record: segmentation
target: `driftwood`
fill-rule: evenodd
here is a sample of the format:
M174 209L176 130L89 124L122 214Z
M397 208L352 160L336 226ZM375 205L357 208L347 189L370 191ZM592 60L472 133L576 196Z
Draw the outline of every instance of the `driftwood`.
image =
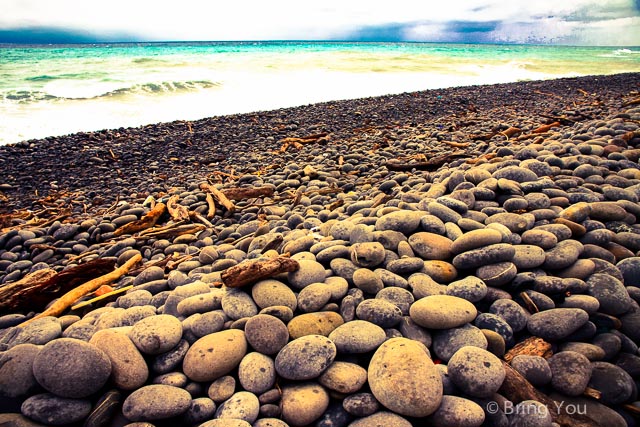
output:
M29 274L18 281L4 286L0 290L0 313L6 313L20 311L23 309L28 308L27 304L31 305L30 298L40 293L44 284L57 274L54 269L42 269Z
M123 293L133 288L133 285L129 285L118 289L103 293L97 296L86 301L81 302L71 307L71 310L76 310L83 307L91 305L95 303Z
M0 288L0 313L31 311L39 311L44 309L51 301L82 283L107 273L113 269L115 263L113 260L98 259L72 267L57 273L51 269L43 269L27 275L23 279Z
M174 194L168 201L166 205L169 214L173 220L177 222L181 221L185 221L189 219L189 212L187 208L183 206L178 203L179 196Z
M235 211L235 207L234 203L227 198L224 193L217 189L213 186L207 183L203 183L199 186L202 190L207 191L212 194L216 201L220 204L227 210L229 215L232 215Z
M164 212L166 207L166 205L162 203L157 203L153 209L152 209L139 220L128 223L115 230L114 235L119 236L126 234L131 234L153 227Z
M280 256L278 257L264 260L246 261L231 267L223 271L221 275L222 282L225 286L234 288L241 287L254 282L277 275L284 272L292 272L298 270L299 266L297 261L287 257Z
M249 188L243 187L239 187L226 189L222 190L222 194L228 199L232 201L237 201L245 199L263 197L268 197L273 195L275 188L268 186L263 187Z
M640 104L640 97L637 97L622 103L622 106L625 107L632 105L635 105Z
M110 272L102 276L98 277L71 290L62 296L43 312L38 314L32 318L22 323L23 325L36 319L48 316L58 316L73 305L79 299L103 285L112 283L113 282L129 272L135 264L142 260L142 256L138 253L121 266Z
M554 422L563 427L597 427L601 425L585 415L575 413L569 414L567 411L567 406L556 401L538 390L532 385L519 373L507 363L503 362L505 373L505 378L499 392L505 397L516 404L526 400L534 400L539 402L546 406Z
M172 224L165 226L148 229L141 232L135 237L139 239L158 238L170 238L185 234L195 234L207 228L201 224L177 224Z
M390 171L410 171L414 169L419 170L434 171L436 170L445 164L457 159L470 157L466 153L460 152L455 152L453 153L439 156L426 161L410 163L405 163L397 161L389 161L384 164Z
M193 221L198 221L205 225L206 227L213 228L214 226L213 224L200 214L199 213L194 211L190 211L189 214L189 218Z
M544 357L550 357L552 353L551 354L552 345L541 338L532 336L517 344L504 355L504 361L511 362L517 355L530 355Z
M290 146L294 146L298 150L302 148L304 144L320 142L325 142L330 139L330 135L327 133L320 133L302 137L288 137L278 141L282 144L279 152L284 153Z
M557 127L561 125L561 123L557 121L555 121L551 123L546 125L543 125L531 131L532 133L536 134L548 132L550 130L554 127Z
M441 141L445 144L456 148L465 148L469 146L470 145L467 141L467 143L463 143L452 141Z
M215 217L215 213L216 209L215 201L212 194L207 192L206 196L206 200L208 207L207 217L208 219L212 219Z
M520 128L514 127L509 127L509 128L503 131L498 132L497 134L505 136L508 139L522 132Z

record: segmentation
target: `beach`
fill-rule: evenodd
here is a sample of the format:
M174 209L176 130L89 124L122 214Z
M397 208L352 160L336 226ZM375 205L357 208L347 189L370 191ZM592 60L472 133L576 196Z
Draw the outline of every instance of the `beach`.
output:
M1 421L14 425L153 426L408 426L633 425L637 420L640 324L640 73L619 74L448 88L328 102L265 111L70 134L0 146L0 392Z

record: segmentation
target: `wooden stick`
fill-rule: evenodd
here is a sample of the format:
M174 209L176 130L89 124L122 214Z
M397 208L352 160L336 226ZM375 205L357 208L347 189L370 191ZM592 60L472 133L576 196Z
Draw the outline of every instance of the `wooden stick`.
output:
M216 207L214 199L211 193L207 193L206 196L206 200L208 207L207 217L208 219L212 219L215 217Z
M554 422L563 427L598 427L600 424L588 417L578 413L569 414L567 411L567 406L561 404L538 390L532 385L519 373L507 363L503 361L503 365L505 372L505 378L499 392L515 404L519 403L526 400L534 400L539 402L546 406Z
M465 148L469 146L469 143L463 143L451 141L441 141L444 143L450 146L458 148Z
M178 204L179 195L175 195L171 196L166 205L168 211L172 219L177 222L180 221L185 221L189 219L189 213L186 207Z
M42 283L46 282L57 274L54 269L47 268L30 273L14 283L10 283L0 288L0 312L11 311L18 311L22 308L20 302L21 298L19 298L20 294L25 293L26 296L30 296L33 290L36 292L42 292Z
M434 171L436 170L445 164L459 158L465 158L470 156L463 152L455 152L453 153L444 155L433 158L427 161L411 163L405 163L394 161L389 161L384 164L390 171L409 171L413 169L421 170Z
M135 237L141 239L174 237L185 234L195 234L205 229L207 226L200 224L183 224L178 223L167 226L145 230Z
M531 132L535 134L548 132L550 130L554 127L560 126L560 122L556 121L553 121L555 122L545 125L543 125L531 131Z
M640 104L640 97L639 97L632 99L623 103L622 106L625 107L632 105Z
M297 261L287 257L280 256L280 257L264 260L246 261L231 267L223 271L221 275L222 282L228 287L237 288L267 278L271 277L284 272L292 272L298 270L299 266Z
M532 336L517 344L504 355L504 361L511 362L513 358L519 355L528 355L545 357L550 357L551 353L552 345L541 338Z
M68 268L58 273L51 269L43 269L28 275L19 281L0 288L0 312L41 311L53 300L79 285L109 272L113 270L115 264L113 260L99 258L89 262Z
M509 127L509 128L503 131L497 133L504 136L507 138L507 140L511 137L519 133L521 133L521 129L516 127Z
M213 224L200 214L199 213L194 211L190 211L189 213L189 217L193 220L195 220L199 221L209 228L213 228L214 226Z
M129 272L135 264L142 260L142 256L138 253L131 258L124 264L113 271L83 284L68 292L61 297L43 312L24 322L20 325L24 325L36 319L48 316L58 316L75 303L79 299L103 285L112 283L113 282Z
M238 187L226 189L222 190L222 194L228 199L233 201L237 201L245 199L263 197L268 197L273 195L275 188L268 186L251 188L242 187Z
M235 207L234 203L229 200L225 195L225 194L220 191L213 186L203 182L200 186L201 189L210 192L218 203L220 203L228 212L231 216L235 211Z
M124 234L132 234L144 230L148 228L153 227L165 210L166 206L164 203L157 203L155 207L146 214L139 220L128 223L115 230L114 236L120 236Z
M93 298L86 301L81 302L75 305L70 308L72 311L92 304L108 298L125 292L133 288L133 285L129 285L103 294Z

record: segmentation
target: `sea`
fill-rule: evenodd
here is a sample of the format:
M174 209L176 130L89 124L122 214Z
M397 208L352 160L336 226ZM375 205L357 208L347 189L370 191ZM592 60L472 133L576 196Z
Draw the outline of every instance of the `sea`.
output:
M0 145L76 132L135 126L178 120L194 120L208 117L275 109L321 102L451 87L640 71L640 47L572 47L568 46L412 43L316 42L172 42L168 43L121 43L54 45L0 45Z

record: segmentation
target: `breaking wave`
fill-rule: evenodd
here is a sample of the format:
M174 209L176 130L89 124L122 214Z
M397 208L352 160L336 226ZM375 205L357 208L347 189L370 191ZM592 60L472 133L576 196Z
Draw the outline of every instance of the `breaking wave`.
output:
M221 86L221 83L205 80L192 80L188 81L177 81L151 82L113 89L105 91L92 89L90 85L79 90L78 86L70 87L66 92L64 88L57 87L55 91L39 90L10 90L0 93L0 101L6 101L24 104L45 101L72 100L87 100L91 99L124 97L132 95L153 95L196 91ZM95 92L90 95L80 95L79 92L90 93ZM41 80L47 80L45 76L39 76Z

